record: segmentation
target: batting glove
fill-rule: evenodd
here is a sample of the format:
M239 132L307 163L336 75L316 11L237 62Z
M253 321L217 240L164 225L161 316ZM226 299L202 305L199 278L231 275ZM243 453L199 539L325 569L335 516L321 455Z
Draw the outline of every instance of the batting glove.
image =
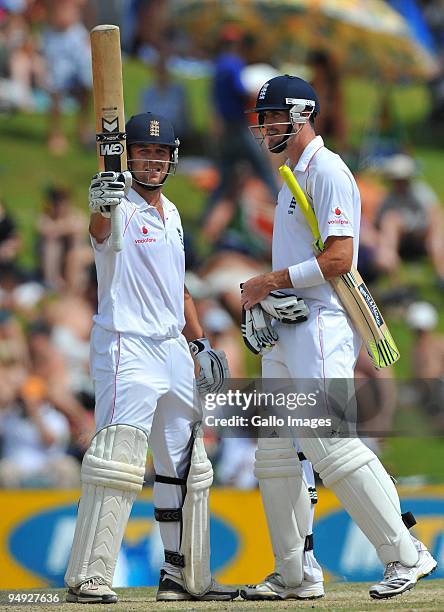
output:
M200 366L200 372L196 378L196 386L200 394L211 393L217 393L221 389L225 379L230 377L229 367L225 353L221 350L216 350L212 348L207 338L200 338L190 342L189 343L190 350Z
M243 308L242 317L241 329L244 342L248 349L255 354L259 354L263 355L273 347L278 339L278 335L271 323L271 316L263 310L261 306L258 304L247 310Z
M99 213L106 218L111 218L111 207L119 205L121 201L128 193L132 183L132 176L129 170L121 173L110 171L100 172L93 176L89 189L88 197L89 201L89 208L92 213Z
M286 294L280 291L272 291L265 299L260 302L262 309L272 317L285 324L295 324L303 322L307 320L309 313L309 309L303 300L296 297L296 296Z

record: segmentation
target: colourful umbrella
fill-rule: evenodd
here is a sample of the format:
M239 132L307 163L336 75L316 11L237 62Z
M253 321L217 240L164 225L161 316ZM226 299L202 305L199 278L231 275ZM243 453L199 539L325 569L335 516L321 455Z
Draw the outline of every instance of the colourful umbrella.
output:
M433 75L437 68L436 59L415 40L404 18L382 0L172 0L172 19L176 25L180 24L192 35L194 42L209 49L216 40L221 24L227 21L237 22L248 32L257 36L262 58L272 58L277 62L302 61L307 51L316 49L330 52L343 69L361 74L365 72L374 76L382 76L389 79L425 79Z

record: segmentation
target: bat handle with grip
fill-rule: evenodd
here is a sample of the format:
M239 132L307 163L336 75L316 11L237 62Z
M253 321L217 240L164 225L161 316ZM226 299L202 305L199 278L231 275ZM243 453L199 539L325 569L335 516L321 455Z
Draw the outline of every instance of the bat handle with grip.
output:
M117 210L117 206L113 206L111 210L111 239L112 247L115 252L120 252L122 249L122 241L123 235L122 220L122 216L119 210Z

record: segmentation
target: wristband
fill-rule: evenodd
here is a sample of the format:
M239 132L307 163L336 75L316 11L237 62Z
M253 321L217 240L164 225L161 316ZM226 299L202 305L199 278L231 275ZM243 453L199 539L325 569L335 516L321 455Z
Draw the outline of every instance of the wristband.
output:
M313 256L312 258L298 264L293 265L288 268L290 278L292 285L295 289L310 287L322 284L325 280L316 258Z

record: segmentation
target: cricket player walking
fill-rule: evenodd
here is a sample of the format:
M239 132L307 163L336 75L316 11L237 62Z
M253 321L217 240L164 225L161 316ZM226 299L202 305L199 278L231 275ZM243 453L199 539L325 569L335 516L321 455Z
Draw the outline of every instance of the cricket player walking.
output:
M238 595L238 589L220 586L212 580L209 565L209 518L208 495L213 476L211 464L206 455L199 424L201 416L194 390L194 364L190 349L201 369L196 382L199 390L216 392L229 372L225 354L212 349L201 328L193 302L184 285L184 252L182 227L178 209L161 193L165 181L176 169L179 144L170 121L159 115L144 113L132 117L126 125L129 173L102 172L94 176L89 189L90 229L98 277L98 312L95 316L91 340L91 370L95 385L96 405L96 434L82 462L82 490L73 545L65 579L68 586L67 601L75 603L115 603L117 599L112 583L117 557L133 503L143 484L148 443L152 450L156 474L154 489L155 518L159 523L165 554L157 596L158 600L231 600ZM112 249L110 216L113 206L122 217L123 249L118 254Z
M243 284L242 303L247 313L255 309L273 292L281 290L304 301L307 315L292 325L277 321L273 329L274 338L268 345L274 345L262 359L262 374L265 379L314 379L328 383L329 379L352 380L361 342L329 280L346 273L357 260L360 222L360 195L353 176L340 157L326 148L321 137L314 133L315 116L320 112L318 97L310 84L297 77L286 75L273 78L262 86L253 112L258 113L258 130L269 151L276 153L287 152L287 162L316 214L325 251L313 254L313 236L288 187L284 185L279 193L274 223L271 272L254 277ZM356 437L314 437L298 438L301 451L312 464L326 486L332 489L344 507L372 544L385 568L383 579L369 589L372 598L381 599L392 597L413 588L418 580L432 572L437 564L424 545L409 534L408 527L415 522L411 514L401 515L400 503L394 484L375 454ZM275 437L259 439L255 470L258 477L276 562L274 572L258 585L240 590L244 599L283 599L322 595L319 585L304 574L304 541L311 528L307 488L301 484L303 470L296 464L297 454L293 440ZM243 329L244 337L250 331L255 338L254 322Z

